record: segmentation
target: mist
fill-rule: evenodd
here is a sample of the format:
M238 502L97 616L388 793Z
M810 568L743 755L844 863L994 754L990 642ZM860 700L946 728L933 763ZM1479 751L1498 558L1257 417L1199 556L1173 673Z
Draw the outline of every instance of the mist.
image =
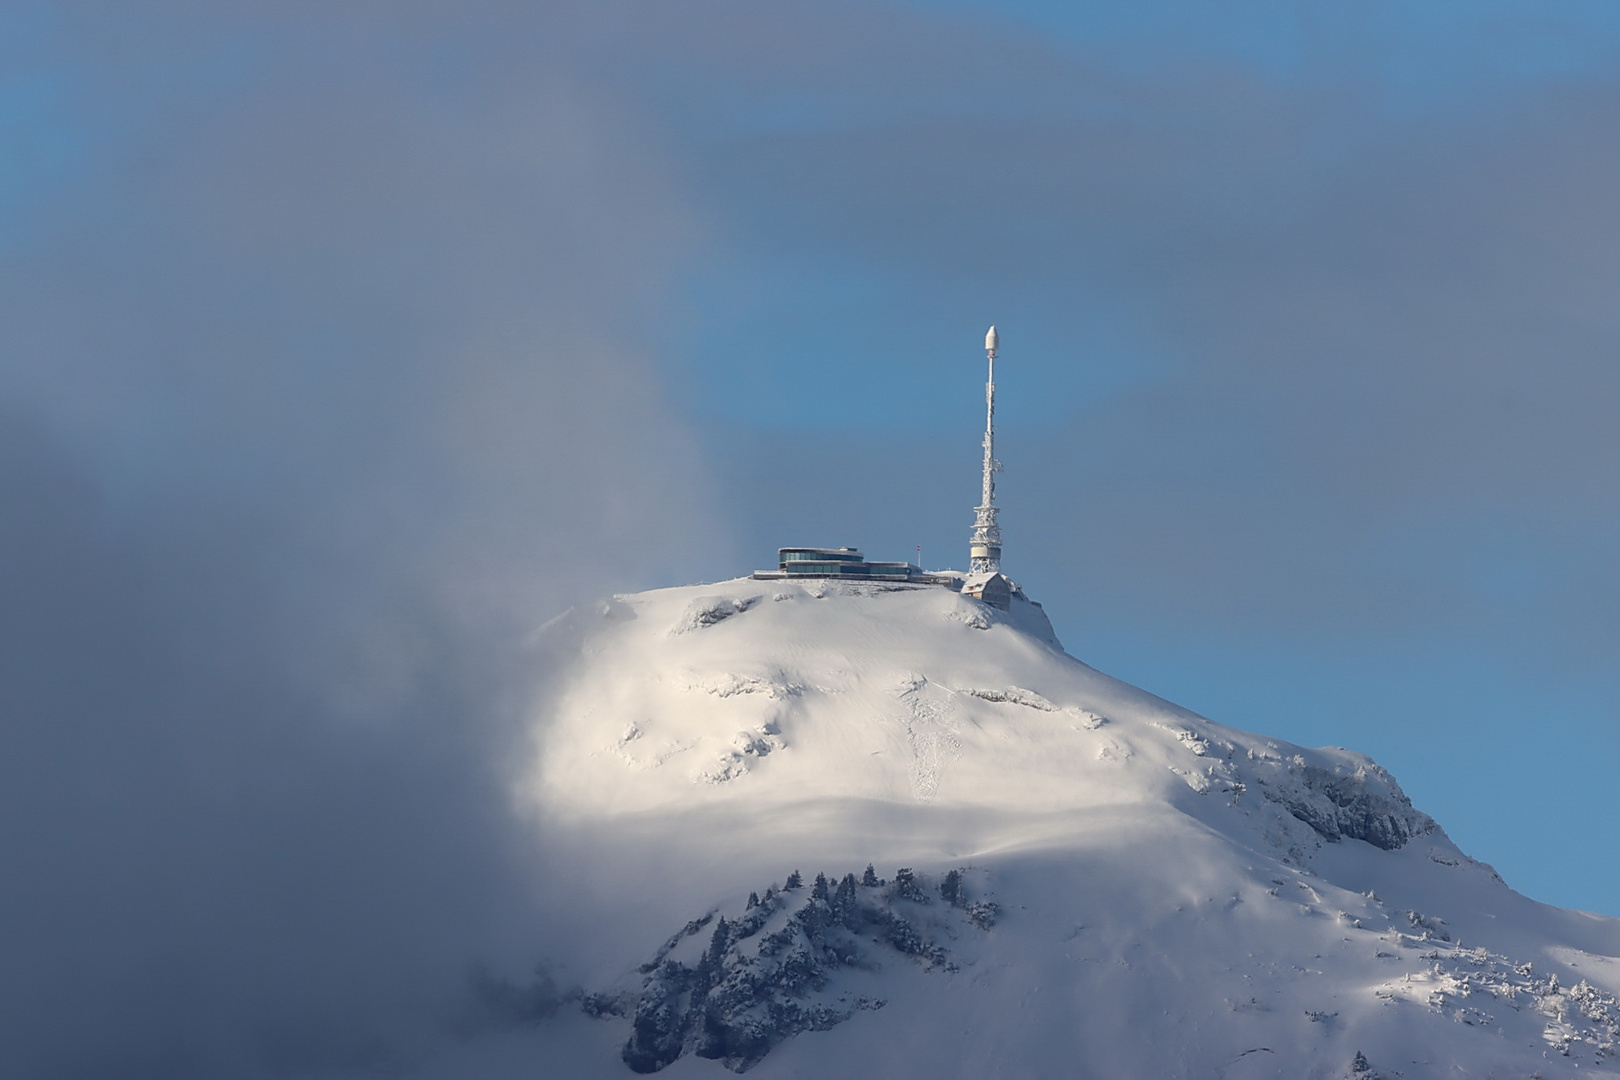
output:
M1613 694L1616 402L1611 132L1620 100L1598 32L1535 19L1537 47L1568 65L1515 63L1501 18L1400 34L1398 5L1283 23L1262 4L1216 29L1173 2L1096 24L1035 4L483 4L18 4L0 13L0 939L0 1054L19 1075L186 1077L430 1072L439 1049L517 1020L498 988L542 988L565 864L514 793L549 677L527 645L545 619L602 594L737 576L784 544L859 544L873 557L960 564L978 483L983 328L1001 325L1007 560L1080 658L1234 725L1372 752L1465 847L1540 899L1614 909L1609 837L1573 854L1548 834L1604 804Z
M664 280L701 233L660 176L660 152L549 38L550 17L525 22L526 44L500 42L482 20L351 8L345 13L64 5L11 14L8 68L36 92L15 94L11 127L35 187L9 193L0 270L0 864L6 963L0 978L0 1044L13 1075L134 1076L302 1075L416 1068L443 1041L480 1028L478 985L529 985L545 952L546 860L510 793L532 700L545 676L523 649L528 632L581 598L691 575L724 547L694 435L668 405L646 332L668 302Z

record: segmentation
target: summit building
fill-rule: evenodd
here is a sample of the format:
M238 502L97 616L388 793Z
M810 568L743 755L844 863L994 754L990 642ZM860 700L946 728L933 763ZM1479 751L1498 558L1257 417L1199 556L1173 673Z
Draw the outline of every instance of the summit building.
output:
M1039 604L1027 598L1019 585L1001 572L1002 541L995 495L995 474L1002 471L1002 464L995 456L995 363L998 356L999 336L993 325L985 337L988 372L985 390L986 425L982 441L983 454L980 503L975 508L975 518L970 540L968 571L926 571L911 562L870 562L854 547L825 548L787 547L779 549L777 569L755 571L753 578L763 580L802 579L831 579L949 587L999 610L1039 622L1044 629L1044 636L1051 637L1050 625Z

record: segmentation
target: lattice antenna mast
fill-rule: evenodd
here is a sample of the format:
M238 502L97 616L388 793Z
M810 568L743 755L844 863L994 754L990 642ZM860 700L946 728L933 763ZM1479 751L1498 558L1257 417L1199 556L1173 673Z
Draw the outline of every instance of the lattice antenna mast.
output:
M994 365L999 342L996 329L993 325L987 333L985 343L988 361L988 375L986 387L987 420L983 444L983 471L981 504L975 508L976 515L970 550L970 573L995 573L1000 571L1001 536L997 518L998 510L994 503L995 488L994 473L1001 471L1002 465L994 457L995 405Z

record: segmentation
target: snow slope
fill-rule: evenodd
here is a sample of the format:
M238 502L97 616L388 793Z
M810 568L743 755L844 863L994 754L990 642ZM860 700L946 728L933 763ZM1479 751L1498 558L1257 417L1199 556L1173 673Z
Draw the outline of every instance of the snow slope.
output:
M1097 672L1062 652L1037 625L940 588L739 581L618 597L548 623L536 646L565 676L536 712L533 763L522 793L557 843L572 909L552 959L554 976L580 992L538 1026L521 1049L541 1075L631 1077L631 1065L672 1077L723 1076L727 1067L761 1077L1620 1077L1620 920L1550 908L1511 891L1489 867L1466 857L1370 758L1342 749L1307 749L1219 725Z

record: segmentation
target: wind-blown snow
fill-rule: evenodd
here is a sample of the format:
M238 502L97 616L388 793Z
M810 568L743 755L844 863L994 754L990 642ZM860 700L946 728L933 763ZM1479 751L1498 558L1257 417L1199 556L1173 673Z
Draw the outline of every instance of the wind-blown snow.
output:
M559 1010L537 1036L536 1067L564 1062L573 1075L627 1076L631 1065L675 1076L722 1075L726 1066L760 1076L1255 1077L1620 1076L1620 921L1536 905L1461 852L1374 761L1345 749L1308 749L1219 725L1088 668L1024 622L943 588L743 581L626 596L571 612L544 627L537 646L566 667L561 690L537 709L535 763L523 795L574 852L575 944L554 963L587 1008ZM873 883L836 891L871 862L882 879L915 881L916 896ZM968 919L966 904L994 905L995 919ZM810 882L823 870L831 876L825 897Z

